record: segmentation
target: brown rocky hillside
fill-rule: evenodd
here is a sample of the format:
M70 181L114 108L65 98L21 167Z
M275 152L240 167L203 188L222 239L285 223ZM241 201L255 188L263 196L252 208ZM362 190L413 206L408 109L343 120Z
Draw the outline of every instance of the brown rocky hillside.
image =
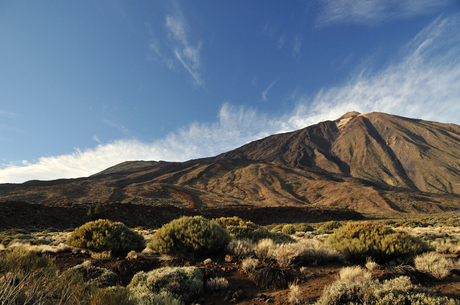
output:
M215 157L184 162L160 162L148 161L125 162L86 178L46 181L31 181L21 184L0 184L0 201L16 201L52 205L67 205L87 203L127 203L157 205L169 204L189 208L217 207L231 205L274 206L306 206L322 208L347 208L366 213L378 213L412 211L436 211L457 209L460 201L460 126L405 118L381 113L360 114L353 111L334 121L327 121L293 132L274 135L246 145Z

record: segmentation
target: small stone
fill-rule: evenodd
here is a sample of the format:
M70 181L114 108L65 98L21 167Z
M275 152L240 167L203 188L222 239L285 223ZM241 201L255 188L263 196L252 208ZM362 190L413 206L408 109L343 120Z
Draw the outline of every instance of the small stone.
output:
M234 262L236 261L236 257L232 255L227 254L225 257L225 262L229 263Z

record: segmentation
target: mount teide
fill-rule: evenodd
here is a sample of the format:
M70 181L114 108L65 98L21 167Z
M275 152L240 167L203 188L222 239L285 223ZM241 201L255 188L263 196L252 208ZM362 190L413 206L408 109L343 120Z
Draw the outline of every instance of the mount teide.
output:
M367 213L375 213L420 211L425 212L458 209L460 200L460 126L406 118L382 113L372 113L362 114L351 112L334 121L325 121L294 132L274 135L248 144L229 152L214 157L184 162L125 162L92 176L85 178L49 181L32 181L21 184L0 184L0 200L59 205L100 202L129 202L143 204L169 204L191 207L216 207L224 205L289 206L344 207Z

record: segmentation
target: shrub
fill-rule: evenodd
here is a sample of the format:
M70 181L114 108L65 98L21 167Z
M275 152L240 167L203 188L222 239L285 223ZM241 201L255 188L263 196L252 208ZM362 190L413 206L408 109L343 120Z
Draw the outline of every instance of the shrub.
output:
M0 262L0 273L14 272L19 270L24 273L34 272L38 270L42 271L49 271L54 272L54 264L52 260L48 256L44 255L40 255L33 252L27 250L21 247L17 247L12 250L3 252Z
M146 273L142 271L135 274L127 288L140 295L152 293L155 294L167 293L175 298L187 303L191 301L202 293L203 289L203 276L199 269L192 267L163 267Z
M400 259L400 258L409 259L413 258L417 254L422 253L428 249L428 245L420 240L413 237L403 232L396 232L389 228L369 222L354 222L341 227L330 236L327 241L330 246L346 256L349 260L361 263L365 262L367 257L371 257L378 261Z
M223 277L215 277L210 279L206 282L206 286L209 290L214 291L219 291L227 288L228 286L228 280Z
M151 241L148 245L149 248L160 253L167 254L171 254L179 256L200 256L220 251L224 249L230 241L231 238L226 230L207 219L199 216L193 217L184 217L174 220L160 228L153 236Z
M341 282L345 282L350 283L363 281L370 280L372 276L370 272L367 270L359 266L353 266L351 267L346 267L341 269L339 273Z
M372 271L378 268L379 266L378 264L371 259L367 259L367 261L365 265L366 268L370 271Z
M130 250L142 251L145 247L145 242L143 236L131 230L123 224L119 222L113 222L101 219L87 223L76 229L68 238L66 243L71 246L99 252L106 251L112 251L112 254L121 256L125 256Z
M251 279L256 285L258 287L264 289L274 289L274 290L287 288L288 278L289 275L288 272L277 267L268 266L261 269L257 270L252 274Z
M288 225L283 226L282 231L282 233L289 235L295 234L296 230L293 225L288 224Z
M137 303L130 299L131 295L129 291L123 287L119 286L114 287L110 287L103 289L95 289L91 292L90 299L88 304L93 305L111 305L115 304L136 305Z
M435 252L428 252L430 253L425 253L416 257L414 261L417 270L427 272L439 279L441 279L449 275L450 271L455 268L455 264L452 260L447 258L440 254Z
M296 265L317 265L336 262L340 263L344 263L344 257L339 253L334 250L323 247L323 248L313 246L302 243L292 243L288 244L275 245L268 251L268 256L276 260L280 266L285 267Z
M127 254L126 259L134 260L143 259L145 258L145 254L137 252L134 250L131 251Z
M292 284L288 286L290 291L289 294L289 303L294 304L300 304L304 303L302 298L302 294L298 285Z
M298 224L293 224L294 227L297 232L305 232L314 231L314 228L312 226L305 223L296 223Z
M227 230L233 239L244 239L248 240L252 242L257 242L260 240L268 238L272 240L277 243L283 243L296 242L293 238L288 235L282 233L269 231L267 228L257 225L249 221L245 221L240 218L236 217L231 217L227 218L223 217L218 219L213 219L213 222L219 225Z
M144 287L138 287L134 289L130 289L130 300L134 301L134 304L151 305L184 305L184 303L176 298L168 292L154 293Z
M271 252L275 249L275 245L272 239L261 239L254 248L254 252L257 257L258 258L263 261L265 261L271 258Z
M372 280L350 283L339 281L326 288L322 296L315 304L320 305L363 304L388 305L404 305L408 304L431 305L449 305L460 304L455 300L437 296L426 288L413 285L408 277L403 276L381 283L375 280Z
M250 243L244 240L231 240L227 247L227 252L235 256L240 259L252 256L254 253L253 245Z
M259 262L259 260L257 259L251 258L247 258L243 260L241 264L244 271L250 272L254 270L258 266Z
M31 236L29 231L24 229L8 229L1 232L0 233L0 242L3 246L7 247L13 242L19 241L23 242L32 240L32 236Z
M114 272L104 268L95 267L90 261L86 261L83 263L70 268L66 272L76 272L81 273L86 283L87 282L89 286L104 287L114 286L117 284L118 278L117 274Z
M127 291L120 287L108 289L104 289L89 285L85 282L81 273L73 271L67 272L60 274L54 263L49 257L33 252L28 251L23 248L16 248L11 251L7 251L3 252L0 261L2 276L0 282L0 304L66 304L70 305L85 304L94 304L101 305L108 304L130 305L134 303L127 300L128 296Z
M90 206L87 213L86 218L87 216L88 221L92 221L100 219L106 219L107 217L105 209L99 202L94 208L94 209Z
M334 232L334 231L342 226L339 222L335 221L331 221L324 223L317 231L318 234L330 234Z

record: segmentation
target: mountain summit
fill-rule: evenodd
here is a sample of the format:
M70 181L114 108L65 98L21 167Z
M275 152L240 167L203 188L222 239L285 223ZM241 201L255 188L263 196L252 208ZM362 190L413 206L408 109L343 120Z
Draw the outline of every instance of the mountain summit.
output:
M296 206L341 207L369 213L413 211L437 211L457 208L460 196L460 126L407 118L377 112L361 114L357 112L349 112L334 121L326 121L292 132L273 135L211 158L179 162L134 161L122 163L92 176L84 178L43 182L35 181L22 184L0 184L0 201L23 201L46 204L70 204L94 202L129 202L143 204L169 204L192 207L216 207L230 204L264 206Z

